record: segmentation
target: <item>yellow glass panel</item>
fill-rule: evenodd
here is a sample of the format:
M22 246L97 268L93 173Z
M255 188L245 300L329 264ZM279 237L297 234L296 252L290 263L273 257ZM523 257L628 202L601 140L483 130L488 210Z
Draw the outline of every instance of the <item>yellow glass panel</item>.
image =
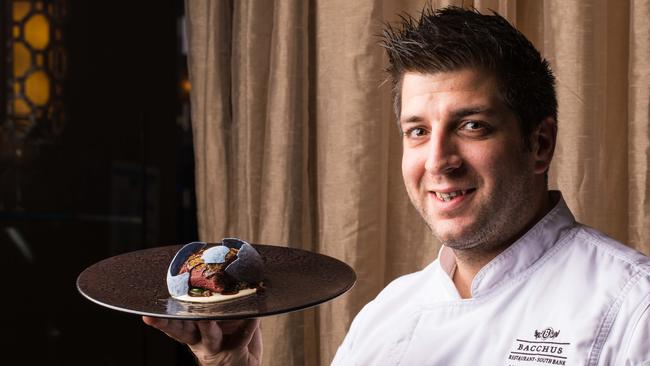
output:
M26 116L30 114L30 108L26 101L22 99L15 99L14 102L14 114L22 116Z
M33 103L37 105L45 105L49 101L50 95L50 81L48 76L45 72L41 71L37 71L32 74L26 79L25 84L25 94L28 99Z
M13 38L19 38L20 36L20 27L18 26L13 26L12 30Z
M30 2L28 1L14 1L13 4L13 20L15 21L19 21L23 19L27 14L30 10Z
M42 53L39 53L35 55L35 62L37 67L42 68L43 68L44 64L44 57Z
M23 75L29 68L31 64L31 60L30 53L25 46L25 45L17 41L14 45L13 65L14 71L14 76L19 77Z
M37 14L30 17L24 26L25 38L26 42L30 44L33 48L38 49L44 49L48 45L50 37L49 28L49 21L43 14Z
M13 84L14 94L17 95L21 92L20 83L16 82Z

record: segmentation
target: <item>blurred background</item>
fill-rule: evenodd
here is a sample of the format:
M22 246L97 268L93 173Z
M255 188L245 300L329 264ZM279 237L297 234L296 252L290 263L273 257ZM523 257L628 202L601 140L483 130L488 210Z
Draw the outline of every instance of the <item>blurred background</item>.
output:
M182 30L183 0L156 2L114 2L1 0L0 97L0 204L0 259L5 277L2 299L3 333L1 364L11 364L6 359L20 359L22 365L178 365L191 363L186 351L142 324L138 316L108 310L86 300L77 291L75 281L80 272L97 261L127 251L196 240L192 139L189 121L189 87Z

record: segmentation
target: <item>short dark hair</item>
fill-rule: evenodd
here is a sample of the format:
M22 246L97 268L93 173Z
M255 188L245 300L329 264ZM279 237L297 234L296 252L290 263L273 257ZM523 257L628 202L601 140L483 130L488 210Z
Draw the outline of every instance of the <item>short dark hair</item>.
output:
M401 21L396 25L387 24L384 29L381 42L388 54L389 64L386 69L392 82L395 113L399 120L401 105L401 84L405 72L431 73L456 71L465 68L478 68L493 72L499 84L499 89L506 104L518 118L525 141L542 120L550 116L557 120L557 102L555 90L555 79L549 64L528 39L504 18L495 12L490 15L481 14L475 9L466 9L453 6L435 10L429 5L424 8L419 19L406 15L401 15Z

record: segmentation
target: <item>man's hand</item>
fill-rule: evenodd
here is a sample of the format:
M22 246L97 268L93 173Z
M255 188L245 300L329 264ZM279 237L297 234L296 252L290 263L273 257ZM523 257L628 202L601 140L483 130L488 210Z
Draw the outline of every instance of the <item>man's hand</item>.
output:
M241 365L261 365L262 343L259 319L236 321L190 321L158 318L143 316L142 318L144 323L160 330L176 341L187 344L196 357L198 362L202 366Z

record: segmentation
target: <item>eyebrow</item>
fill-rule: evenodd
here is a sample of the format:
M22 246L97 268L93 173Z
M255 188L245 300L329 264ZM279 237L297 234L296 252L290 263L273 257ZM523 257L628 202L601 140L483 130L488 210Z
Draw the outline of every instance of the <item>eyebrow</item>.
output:
M450 113L450 119L456 120L461 119L465 117L477 114L484 114L491 115L495 113L494 108L487 106L479 105L477 106L473 106L465 107L454 110ZM400 121L401 124L422 122L424 120L421 116L414 115Z
M468 116L478 114L486 114L490 115L495 113L495 110L493 108L486 106L469 106L471 107L460 108L462 109L454 110L451 114L451 118L455 119L459 119Z

